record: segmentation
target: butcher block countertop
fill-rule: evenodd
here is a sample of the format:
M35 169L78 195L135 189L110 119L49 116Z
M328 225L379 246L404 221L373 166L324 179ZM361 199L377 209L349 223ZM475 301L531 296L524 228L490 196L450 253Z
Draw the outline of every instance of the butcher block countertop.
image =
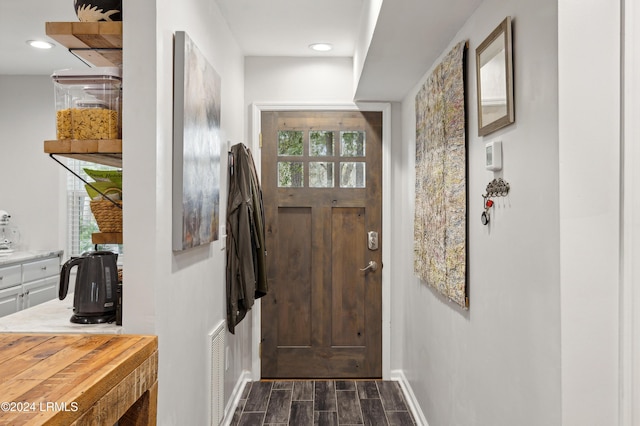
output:
M0 425L113 425L119 421L118 425L156 425L158 351L157 353L157 336L124 335L0 333Z

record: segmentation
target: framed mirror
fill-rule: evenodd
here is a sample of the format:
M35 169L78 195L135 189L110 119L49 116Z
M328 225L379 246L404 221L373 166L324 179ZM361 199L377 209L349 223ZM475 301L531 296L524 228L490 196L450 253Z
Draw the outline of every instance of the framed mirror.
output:
M513 79L511 18L506 17L504 21L480 44L476 50L477 101L478 107L478 135L482 137L514 122Z

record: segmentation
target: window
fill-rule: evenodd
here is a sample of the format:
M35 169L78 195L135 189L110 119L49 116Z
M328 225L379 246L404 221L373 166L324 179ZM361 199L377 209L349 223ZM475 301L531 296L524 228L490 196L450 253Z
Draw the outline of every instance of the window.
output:
M366 188L366 162L360 161L366 157L366 132L361 130L319 130L279 130L277 151L278 159L277 166L278 182L278 188L302 188L306 186L310 188L334 188L337 184L341 188Z

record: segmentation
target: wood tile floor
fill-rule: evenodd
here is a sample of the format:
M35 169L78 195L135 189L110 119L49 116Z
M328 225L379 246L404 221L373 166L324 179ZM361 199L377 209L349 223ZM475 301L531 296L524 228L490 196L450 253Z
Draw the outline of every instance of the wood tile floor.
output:
M393 381L334 381L319 380L315 381L270 381L250 382L246 386L231 423L232 426L287 425L299 426L314 425L340 426L345 425L405 426L414 425L415 423L406 403L399 384Z

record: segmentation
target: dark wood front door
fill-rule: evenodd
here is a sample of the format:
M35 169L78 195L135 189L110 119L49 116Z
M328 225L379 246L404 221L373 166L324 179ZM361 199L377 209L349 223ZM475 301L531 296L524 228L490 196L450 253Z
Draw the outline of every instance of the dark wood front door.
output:
M261 318L262 335L261 368L263 378L377 378L382 376L382 263L381 242L382 226L382 113L378 112L262 112L262 184L265 208L269 294L262 299ZM378 248L369 247L370 232L377 233L373 237ZM364 270L371 262L378 266Z

